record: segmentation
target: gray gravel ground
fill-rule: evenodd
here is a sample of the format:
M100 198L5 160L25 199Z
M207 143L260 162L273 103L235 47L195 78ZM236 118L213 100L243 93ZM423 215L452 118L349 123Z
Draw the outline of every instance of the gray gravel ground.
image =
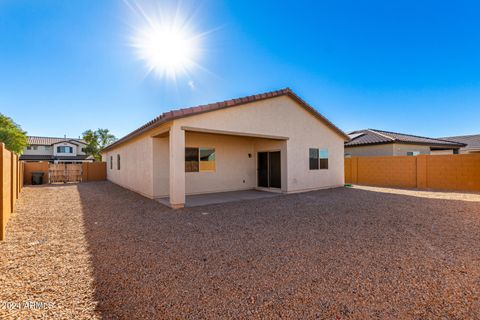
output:
M396 319L480 319L480 202L418 197L413 194L383 193L381 189L342 188L256 200L191 208L174 211L106 181L63 186L28 187L24 190L15 215L8 227L8 240L0 244L0 303L32 301L52 303L46 307L34 309L1 308L0 317L13 318L19 317L135 319L140 318L162 319L245 318Z

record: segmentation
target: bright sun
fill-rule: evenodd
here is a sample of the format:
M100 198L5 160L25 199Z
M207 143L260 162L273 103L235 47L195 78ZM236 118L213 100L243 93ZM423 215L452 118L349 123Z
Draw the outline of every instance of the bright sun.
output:
M178 15L178 11L174 14L166 17L161 15L156 16L147 15L145 10L137 5L131 7L141 18L141 22L136 27L130 44L135 48L138 58L144 61L147 67L149 73L153 73L160 78L165 78L176 79L179 74L188 74L194 67L198 66L196 60L198 59L201 35L193 33L187 19L181 19Z
M174 26L155 26L143 30L137 35L135 45L139 58L146 62L149 72L153 72L159 76L175 77L179 73L185 73L194 66L194 59L196 58L197 50L195 38L188 35L182 30Z

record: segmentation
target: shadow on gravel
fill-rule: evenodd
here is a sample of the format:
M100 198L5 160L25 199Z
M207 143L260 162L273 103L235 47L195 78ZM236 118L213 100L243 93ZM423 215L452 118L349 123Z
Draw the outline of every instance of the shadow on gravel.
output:
M78 190L81 198L86 237L89 247L98 309L104 318L134 319L189 318L373 318L467 318L480 312L478 299L480 267L480 207L478 203L430 199L344 188L281 196L275 198L207 206L174 211L154 201L107 182L79 183Z

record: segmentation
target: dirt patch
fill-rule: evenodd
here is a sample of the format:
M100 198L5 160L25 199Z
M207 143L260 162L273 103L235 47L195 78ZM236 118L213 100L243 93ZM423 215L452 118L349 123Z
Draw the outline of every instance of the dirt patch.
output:
M16 215L8 226L8 240L0 244L0 279L2 286L0 301L55 301L55 307L47 310L21 310L23 316L44 315L60 318L214 318L449 318L480 318L480 203L454 200L434 199L351 188L345 188L185 209L175 211L107 182L100 182L58 187L25 187ZM0 315L13 318L18 314L11 310L0 310Z
M7 227L7 240L0 243L0 283L1 287L0 298L0 318L24 319L31 318L86 319L95 317L94 284L92 267L82 212L82 203L76 185L60 186L33 186L25 187L17 204L15 214Z
M473 193L452 192L432 191L428 191L412 189L404 189L388 188L365 186L355 185L354 188L368 191L394 194L410 196L424 198L435 199L454 200L469 201L476 202L480 202L480 193Z

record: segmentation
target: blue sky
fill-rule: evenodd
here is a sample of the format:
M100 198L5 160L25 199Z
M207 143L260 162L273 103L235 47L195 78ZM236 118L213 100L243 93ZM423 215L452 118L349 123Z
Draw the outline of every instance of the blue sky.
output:
M146 74L145 62L139 60L128 42L132 35L132 13L123 1L105 0L50 1L46 0L0 0L0 112L11 117L32 135L78 137L85 129L108 128L119 138L163 112L172 109L217 101L287 87L292 89L343 130L373 128L431 136L441 136L480 133L480 4L475 1L220 1L183 1L179 7L192 17L192 27L197 33L209 32L202 40L202 53L197 62L204 68L177 77L176 82ZM138 1L147 9L152 2ZM166 1L157 1L159 6L164 6Z

